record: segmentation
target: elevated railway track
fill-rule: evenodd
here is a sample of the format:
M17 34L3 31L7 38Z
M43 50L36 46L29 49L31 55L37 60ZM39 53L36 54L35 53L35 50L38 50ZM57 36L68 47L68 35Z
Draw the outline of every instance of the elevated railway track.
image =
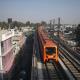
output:
M68 79L64 73L62 68L61 67L58 63L56 65L56 62L48 62L43 65L45 65L44 68L43 73L45 80L46 80L46 78L49 80L64 80L64 78L67 78L65 80L67 80Z
M35 65L37 66L33 69L37 69L35 70L37 71L33 70L33 73L35 77L33 79L33 76L31 80L80 80L80 66L79 57L76 53L72 51L67 47L66 46L60 39L60 42L59 40L59 38L57 41L57 37L56 39L56 43L58 41L61 43L59 45L59 51L58 62L54 61L56 60L50 61L45 62L47 63L43 63L41 57L40 52L41 54L39 47L39 42L38 42L36 33L35 32L34 42L35 40L34 44L35 48L34 46L35 50L34 48L35 52L34 50L35 54L34 52L36 58L35 62L36 64Z
M61 53L59 54L61 54L60 57L60 58L69 71L72 75L74 80L80 80L80 67L78 63L75 63L77 62L72 59L71 58L68 54L67 56L67 53L60 50Z
M40 50L39 49L39 45L38 41L36 37L37 37L35 33L34 40L34 49L33 53L34 53L32 64L32 75L31 80L65 80L63 79L68 80L68 78L66 74L64 72L62 68L59 63L57 63L54 61L52 61L44 63L41 61Z

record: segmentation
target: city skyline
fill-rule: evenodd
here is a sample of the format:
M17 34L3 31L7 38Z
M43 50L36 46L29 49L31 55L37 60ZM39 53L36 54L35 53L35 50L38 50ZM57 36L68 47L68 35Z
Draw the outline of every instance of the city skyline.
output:
M80 21L80 17L79 13L80 15L80 9L79 11L80 5L80 0L0 0L0 11L1 9L0 14L0 21L7 21L8 18L12 18L14 22L14 20L15 20L23 22L29 21L34 22L36 22L45 21L50 22L48 21L55 18L57 23L57 18L60 17L61 19L61 23L65 23L68 24L66 23L74 24L78 24Z

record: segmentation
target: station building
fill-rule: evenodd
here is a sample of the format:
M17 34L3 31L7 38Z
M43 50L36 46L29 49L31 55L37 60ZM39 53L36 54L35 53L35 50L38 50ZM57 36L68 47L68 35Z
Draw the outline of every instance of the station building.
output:
M14 48L12 44L12 38L14 35L14 30L1 30L0 33L0 80L9 80L10 76L13 66L14 58L14 53L13 55L14 51Z

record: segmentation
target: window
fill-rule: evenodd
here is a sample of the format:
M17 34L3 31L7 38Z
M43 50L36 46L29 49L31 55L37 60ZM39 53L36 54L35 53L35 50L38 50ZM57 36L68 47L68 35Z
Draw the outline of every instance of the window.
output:
M4 49L3 42L1 42L1 53L3 54L4 53Z
M56 53L56 48L54 47L47 47L46 50L46 54L51 55L55 53Z

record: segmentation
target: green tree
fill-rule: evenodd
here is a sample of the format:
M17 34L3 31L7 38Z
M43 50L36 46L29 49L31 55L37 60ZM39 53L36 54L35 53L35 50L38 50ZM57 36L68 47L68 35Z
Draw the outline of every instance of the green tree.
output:
M26 26L30 26L30 21L27 21L26 24Z
M41 25L46 26L48 24L44 21L41 21Z
M2 30L3 28L6 29L8 28L8 23L4 22L0 22L0 26Z
M80 48L80 24L78 24L77 28L75 30L76 37L75 41L77 42L77 46L79 46Z

